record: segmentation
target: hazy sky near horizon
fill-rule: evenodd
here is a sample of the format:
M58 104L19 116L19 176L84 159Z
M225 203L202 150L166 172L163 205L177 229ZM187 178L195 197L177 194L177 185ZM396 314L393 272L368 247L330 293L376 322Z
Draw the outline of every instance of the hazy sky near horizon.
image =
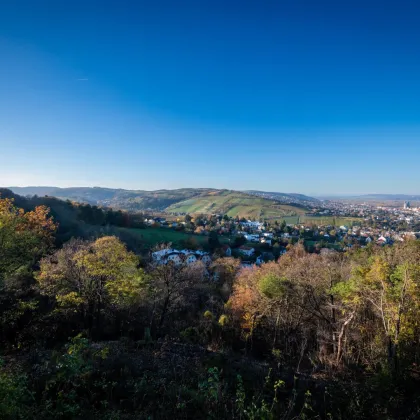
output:
M101 186L151 190L160 188L205 187L327 194L380 193L420 193L420 4L417 0L383 1L376 0L210 1L140 1L74 0L70 1L16 0L0 2L0 186L52 185L57 186Z

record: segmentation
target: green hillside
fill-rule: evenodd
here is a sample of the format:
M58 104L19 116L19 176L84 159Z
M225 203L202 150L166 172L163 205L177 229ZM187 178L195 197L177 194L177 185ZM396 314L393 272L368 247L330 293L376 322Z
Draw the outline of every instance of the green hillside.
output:
M275 201L262 198L235 191L213 191L170 205L165 211L175 213L182 213L225 214L232 217L258 218L273 219L279 219L285 216L292 216L306 213L306 209L289 205L279 204Z

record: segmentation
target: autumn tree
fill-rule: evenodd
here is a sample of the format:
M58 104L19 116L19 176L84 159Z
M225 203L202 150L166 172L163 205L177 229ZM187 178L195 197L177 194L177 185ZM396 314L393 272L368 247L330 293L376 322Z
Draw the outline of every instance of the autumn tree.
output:
M402 346L412 341L419 332L418 320L420 316L420 241L409 241L404 244L391 247L386 247L377 251L373 255L369 255L370 250L359 253L361 255L356 259L351 278L348 282L338 284L336 288L349 308L355 311L363 306L375 315L378 321L378 328L375 337L383 342L383 347L387 355L389 369L391 373L397 374L399 369L399 358Z
M340 363L347 331L356 314L354 310L349 311L345 308L335 287L338 283L347 281L350 274L350 265L345 256L337 254L319 255L306 253L302 245L298 244L290 249L278 262L265 264L260 268L242 270L235 281L233 294L230 301L232 309L243 328L253 334L262 328L262 334L267 340L270 336L273 349L280 345L283 354L292 357L298 353L306 357L316 357L319 362L333 364Z
M143 295L145 286L145 277L143 271L138 268L139 259L136 255L128 251L123 243L115 237L103 237L94 241L72 240L51 256L41 260L39 273L37 279L41 292L55 299L59 308L63 310L79 310L82 315L86 327L91 331L94 324L99 330L105 309L123 310L137 307Z
M17 329L28 324L38 305L38 301L33 295L32 287L34 282L32 272L38 259L52 248L57 226L49 215L49 209L43 206L36 207L33 211L26 212L16 207L11 199L0 199L0 336L15 343L19 338Z
M57 226L49 215L49 209L44 206L37 207L32 211L27 212L14 206L12 199L0 199L0 284L9 276L28 269L43 255L53 246L54 236Z

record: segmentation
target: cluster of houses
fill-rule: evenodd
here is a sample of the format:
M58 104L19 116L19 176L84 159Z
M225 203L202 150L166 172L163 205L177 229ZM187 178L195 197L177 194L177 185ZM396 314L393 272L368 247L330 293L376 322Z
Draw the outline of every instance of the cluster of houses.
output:
M145 218L144 220L145 224L150 226L156 224L158 224L162 226L167 226L169 225L166 219L167 218L159 217L154 217L152 218Z
M257 221L245 220L220 220L209 229L201 225L196 229L204 229L201 234L207 234L211 231L216 231L220 235L224 233L224 223L228 225L228 232L232 235L242 235L247 243L233 250L234 256L241 256L243 266L259 264L273 259L273 241L281 246L275 249L275 256L285 253L284 242L296 242L300 239L322 246L322 253L331 252L325 242L334 243L334 249L347 249L358 243L363 247L372 242L381 245L391 244L396 241L402 241L412 237L416 237L419 233L399 230L397 225L402 219L407 220L407 216L416 217L415 212L409 215L401 213L411 210L375 208L365 205L351 205L349 210L345 205L341 205L341 211L352 211L360 217L362 213L369 214L369 217L358 219L359 226L342 226L326 225L310 226L302 224L290 225L280 230L273 225ZM196 251L187 249L179 250L167 248L153 253L152 258L157 264L166 264L171 261L177 265L189 265L201 260L208 267L212 260L210 253L203 251ZM151 225L158 223L162 226L171 226L175 228L179 225L185 225L185 222L167 222L163 217L154 217L144 222ZM232 249L227 245L223 245L223 255L232 256ZM267 246L262 247L256 246L258 252L252 247L258 244Z
M273 233L272 232L268 232L250 233L242 231L240 231L237 233L244 236L244 237L248 242L263 243L270 245L272 241L273 237Z
M209 265L212 260L210 254L206 252L198 250L179 250L167 248L152 253L152 258L155 263L160 264L168 264L170 261L176 265L180 265L184 264L189 265L194 263L198 261L202 261L205 265Z
M376 229L368 227L361 228L358 226L349 229L349 228L340 225L340 230L344 233L351 237L353 237L364 243L368 244L373 242L379 245L384 245L391 244L395 242L402 242L407 239L416 238L415 232L396 232L391 229Z
M164 265L171 262L177 266L186 265L190 265L198 261L202 261L207 267L211 264L212 259L209 253L203 251L183 250L179 250L170 248L166 248L152 253L152 258L155 263ZM273 260L274 256L270 253L264 253L257 257L256 262L245 261L240 265L243 267L250 267L264 263L265 259ZM253 247L242 246L238 248L241 255L248 257L252 257L256 251ZM223 248L226 256L231 256L231 248L226 245Z
M264 225L262 222L256 221L246 220L248 221L244 221L240 222L240 224L242 227L256 230L260 230L260 231L264 230Z

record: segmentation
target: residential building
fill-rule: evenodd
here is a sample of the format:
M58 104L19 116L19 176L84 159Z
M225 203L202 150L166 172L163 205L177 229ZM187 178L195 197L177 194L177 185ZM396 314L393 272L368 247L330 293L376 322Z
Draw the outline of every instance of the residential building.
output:
M240 248L239 246L239 252L244 255L248 256L252 256L253 255L255 251L254 248L249 247L245 246L241 246Z
M152 260L158 264L166 264L171 261L177 265L185 264L189 265L201 260L204 264L208 265L212 262L211 257L207 252L201 251L184 250L168 249L165 249L154 252L152 255Z

